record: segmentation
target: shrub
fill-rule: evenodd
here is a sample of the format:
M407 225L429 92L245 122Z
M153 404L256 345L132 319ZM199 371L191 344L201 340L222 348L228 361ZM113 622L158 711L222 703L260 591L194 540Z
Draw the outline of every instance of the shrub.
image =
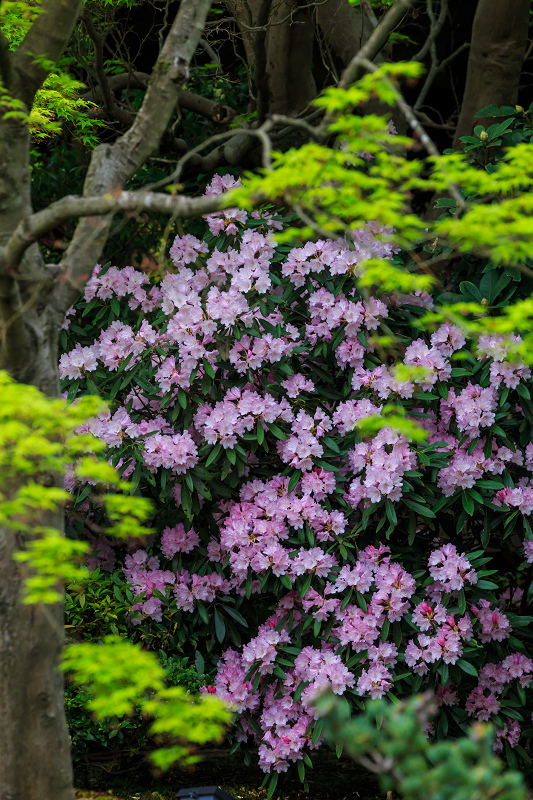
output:
M331 697L320 698L319 707L321 713L327 712L325 719L326 736L338 746L345 747L348 754L368 769L378 774L381 785L385 791L396 790L404 800L474 800L491 797L501 800L525 800L527 795L522 776L519 772L504 769L502 762L493 755L491 726L481 723L473 725L467 736L456 742L429 743L423 728L436 710L432 697L419 695L394 705L382 699L369 702L366 713L350 719L349 705L343 700L334 702Z
M498 729L494 748L513 761L530 758L518 741L529 733L533 663L528 656L533 535L528 519L533 509L530 370L511 356L513 338L485 336L474 346L457 325L446 323L427 334L420 322L434 301L426 292L391 296L359 286L366 259L378 257L403 265L388 230L370 222L342 241L301 242L298 246L276 245L271 235L284 221L269 208L250 214L236 209L209 216L205 236L178 235L169 251L173 265L161 280L128 268L97 267L65 330L60 370L69 397L98 392L113 405L87 427L108 445L110 459L139 493L155 502L154 537L141 548L127 552L96 538L93 563L122 571L135 596L131 606L132 623L171 651L178 646L204 672L217 665L216 678L203 689L230 702L236 713L235 748L248 742L258 745L261 768L278 773L297 761L301 777L322 740L322 723L313 710L313 698L326 687L346 696L354 708L364 709L365 698L409 696L424 686L435 693L440 713L430 733L437 739L467 731L472 720L492 720ZM93 487L77 478L74 468L68 484L73 494L71 536L102 530L106 520ZM495 269L473 286L487 310L500 302L513 275ZM207 191L223 191L235 184L233 178L216 176Z

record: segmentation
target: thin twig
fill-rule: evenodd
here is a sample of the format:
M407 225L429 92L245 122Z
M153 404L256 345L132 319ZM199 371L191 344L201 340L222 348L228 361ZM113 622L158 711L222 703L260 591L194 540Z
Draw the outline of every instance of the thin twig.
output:
M402 113L407 122L418 137L420 141L430 155L437 157L441 155L438 149L423 127L410 106L408 105L399 91L389 79L383 78L387 83L394 93L396 104ZM459 208L464 209L466 204L456 185L452 183L448 188L450 195L456 202ZM378 67L372 62L365 58L360 58L359 61L361 66L371 72L377 71Z

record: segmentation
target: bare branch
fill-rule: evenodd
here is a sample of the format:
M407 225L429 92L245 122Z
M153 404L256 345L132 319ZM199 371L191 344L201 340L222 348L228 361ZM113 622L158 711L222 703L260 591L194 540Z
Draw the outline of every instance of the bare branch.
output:
M217 65L217 67L221 67L220 59L218 55L206 39L200 37L198 43L212 59L212 63Z
M328 133L319 127L314 127L304 120L298 118L277 114L273 114L270 118L275 125L283 125L290 128L294 128L304 131L308 136L316 141L321 142L327 138Z
M386 79L395 96L395 100L396 104L428 153L433 156L440 157L440 152L419 121L411 108L404 99L400 91L396 88L392 82ZM448 191L457 204L458 208L462 209L465 208L466 204L458 189L454 184L450 184ZM377 71L378 67L367 59L359 58L359 66L369 71L373 72Z
M178 99L179 106L194 112L220 125L224 125L230 123L237 115L237 111L229 106L217 102L185 90L181 90Z
M237 111L229 106L217 102L186 90L180 90L178 97L178 103L180 107L190 110L218 124L227 124L237 116ZM111 93L118 92L128 88L137 88L146 89L150 78L149 74L142 72L124 72L106 78ZM97 102L105 101L100 86L95 88L83 93L81 97ZM135 116L131 114L127 124L131 124ZM112 97L113 104L118 105L116 98Z
M255 137L260 139L263 150L263 165L265 169L270 169L271 165L271 160L270 156L271 146L268 134L273 125L273 121L267 120L260 128L254 129L240 128L213 135L185 154L178 162L175 169L170 175L159 181L148 186L147 190L153 191L163 186L167 186L180 180L185 165L190 161L204 149L216 145L229 139L241 137L251 138Z
M92 197L67 196L43 210L35 213L22 220L6 244L0 251L0 274L12 275L20 264L26 250L41 237L68 219L83 217L107 216L118 211L135 212L143 211L154 213L167 214L176 218L189 218L203 215L229 206L231 202L226 194L197 197L191 197L143 191L123 191ZM60 275L57 265L53 265L55 272Z
M447 67L459 54L470 47L470 42L465 42L453 51L447 58L440 62L432 62L427 74L423 85L417 98L416 102L413 107L416 112L422 107L433 82L437 74Z
M367 60L372 61L384 46L387 42L390 34L399 23L403 17L414 4L417 0L397 0L394 4L383 17L365 44L354 57L347 66L342 74L338 87L342 89L346 89L357 80L362 72L363 60Z
M377 19L371 6L369 0L360 0L360 4L370 22L374 28L379 24Z
M94 64L102 98L105 110L109 116L120 122L130 125L134 119L134 115L130 112L126 111L116 104L114 100L109 81L104 69L103 58L103 49L104 39L98 31L93 23L90 12L85 9L81 16L83 22L86 30L94 45L95 55Z
M182 0L177 14L156 63L142 104L130 129L112 145L104 144L97 147L93 154L84 187L84 196L95 196L118 190L131 178L157 148L178 100L179 93L189 74L189 64L201 36L210 7L210 0ZM112 215L81 219L60 265L65 276L65 283L56 286L51 300L58 313L64 312L72 303L100 255L109 231Z
M438 17L435 17L432 6L432 0L427 0L427 5L428 15L430 19L430 31L420 51L411 58L412 61L422 61L435 43L436 39L444 24L448 10L448 0L441 0L440 10Z

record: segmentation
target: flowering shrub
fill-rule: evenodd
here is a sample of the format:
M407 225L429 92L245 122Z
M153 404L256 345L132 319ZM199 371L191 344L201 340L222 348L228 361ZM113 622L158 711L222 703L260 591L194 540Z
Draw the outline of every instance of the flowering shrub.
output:
M458 327L447 323L426 335L419 319L434 302L428 294L392 296L371 294L356 282L369 258L399 259L388 230L371 223L341 241L307 242L295 247L277 246L271 235L284 221L271 211L227 211L208 216L206 234L177 236L169 252L173 265L160 281L130 268L96 267L82 300L65 324L60 372L70 396L98 391L112 406L86 426L109 446L109 458L138 491L155 501L154 536L124 555L111 541L94 536L103 520L97 493L72 470L68 485L74 496L70 526L93 534L92 566L122 570L133 591L132 621L142 629L159 630L167 648L193 649L199 671L218 665L205 690L230 702L236 714L235 748L247 742L258 745L261 768L279 773L296 761L301 777L323 738L313 702L324 687L347 697L356 709L368 698L407 696L424 687L434 691L441 715L428 732L438 738L466 730L472 720L491 720L499 728L494 749L528 759L519 741L533 709L528 689L533 676L533 662L527 654L533 534L528 519L533 507L530 369L508 357L511 341L482 337L475 350ZM365 439L360 424L379 417L378 435ZM235 181L215 176L208 192L226 191ZM405 428L386 425L391 407L406 418ZM394 350L385 352L377 334L394 335ZM413 420L425 431L425 439L409 437Z

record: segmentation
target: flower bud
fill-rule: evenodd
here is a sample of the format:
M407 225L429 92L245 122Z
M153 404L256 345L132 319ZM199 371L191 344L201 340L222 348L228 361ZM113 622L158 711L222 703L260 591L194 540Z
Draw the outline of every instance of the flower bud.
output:
M518 113L524 113L524 109L522 106L518 105L515 106L515 111Z
M485 130L480 133L480 137L479 137L482 142L484 142L488 141L488 134Z

